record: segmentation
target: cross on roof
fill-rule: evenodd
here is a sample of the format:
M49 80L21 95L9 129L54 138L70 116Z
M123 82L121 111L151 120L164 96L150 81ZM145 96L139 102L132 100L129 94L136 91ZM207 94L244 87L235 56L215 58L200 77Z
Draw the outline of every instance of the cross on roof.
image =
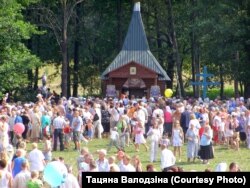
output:
M207 79L208 77L212 77L213 75L214 74L207 73L207 66L204 66L203 71L204 72L200 74L196 74L196 76L198 76L203 77L203 78L202 82L190 82L191 85L195 85L202 86L203 94L203 99L207 98L206 97L207 91L207 87L210 85L220 85L220 82L208 82Z

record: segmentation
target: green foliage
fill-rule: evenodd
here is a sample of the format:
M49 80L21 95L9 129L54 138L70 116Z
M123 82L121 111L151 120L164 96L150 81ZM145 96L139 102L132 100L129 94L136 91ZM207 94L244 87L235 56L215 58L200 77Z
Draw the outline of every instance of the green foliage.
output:
M101 89L100 84L101 86L100 80L98 74L99 70L98 72L97 66L96 66L92 64L87 66L87 69L82 67L81 66L80 71L79 69L80 74L79 76L81 85L84 89L84 91L83 95L87 96L87 95L91 96L96 95L100 95L101 91Z
M0 77L1 93L10 92L14 93L21 89L27 85L27 70L39 65L40 63L39 59L35 56L30 53L30 52L24 44L23 41L29 39L32 34L39 34L35 26L25 21L23 18L21 11L23 7L18 2L13 0L9 1L0 0L1 7L0 8L0 63Z

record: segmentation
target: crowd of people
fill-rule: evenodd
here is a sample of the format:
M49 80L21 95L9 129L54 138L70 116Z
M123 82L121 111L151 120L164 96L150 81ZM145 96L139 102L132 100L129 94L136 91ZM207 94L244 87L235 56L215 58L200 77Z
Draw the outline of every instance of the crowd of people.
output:
M56 101L51 97L47 98L38 93L36 103L9 103L4 98L0 107L0 187L42 187L42 175L44 168L49 161L58 160L64 163L63 159L53 159L53 151L73 149L81 153L76 162L79 173L77 178L72 173L72 166L67 164L68 175L62 187L80 187L82 172L93 171L105 172L112 171L136 172L143 171L139 156L141 145L149 152L149 162L146 168L147 171L156 171L154 163L158 161L157 157L160 153L160 167L162 172L183 171L180 167L176 166L176 160L180 161L185 160L189 163L201 160L203 164L208 164L215 154L214 145L223 145L236 151L243 147L250 149L250 118L249 109L250 101L243 98L233 98L229 100L190 99L182 100L174 98L167 99L163 97L146 99L146 98L137 99L124 96L120 98L68 98L63 97ZM98 159L94 159L88 148L80 146L82 142L88 143L93 139L101 139L108 136L109 142L107 148L98 149ZM25 129L22 134L18 134L13 128L17 123L22 123ZM131 158L126 152L127 147L134 147L135 155ZM239 171L239 167L235 162L229 165L231 171ZM182 147L186 141L186 159L181 158ZM117 154L106 158L113 146L117 149ZM32 142L32 151L26 152L26 142ZM42 141L44 146L43 151L39 150L37 144ZM225 169L225 164L220 164L219 169ZM72 140L75 148L70 148ZM173 151L168 148L173 145Z

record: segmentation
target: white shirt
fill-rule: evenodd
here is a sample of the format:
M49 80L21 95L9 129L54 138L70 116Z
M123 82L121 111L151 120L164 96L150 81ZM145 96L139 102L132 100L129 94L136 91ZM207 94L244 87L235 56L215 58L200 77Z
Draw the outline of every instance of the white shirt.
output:
M161 151L161 168L162 170L167 167L173 166L174 165L176 160L175 156L174 156L172 151L166 148L165 149Z
M0 187L3 188L8 188L9 186L10 181L10 177L12 176L8 171L4 170L0 170L1 175L0 182Z
M109 112L111 115L111 119L114 121L119 121L120 114L119 113L117 109L113 108L109 110Z
M53 121L53 127L56 129L63 129L66 123L63 117L64 116L60 116L56 117Z
M212 122L214 126L220 127L221 122L221 118L220 117L216 115L213 120L213 122Z
M30 153L29 152L28 159L30 163L30 171L43 171L44 169L44 165L43 161L45 158L42 152L43 151L41 151L37 149L33 149Z
M158 129L150 128L147 134L147 136L150 136L152 142L153 141L158 142L160 140L161 136L160 130Z
M225 128L225 123L223 122L221 122L219 128L218 126L219 130L219 131L224 132Z
M164 117L164 113L162 109L158 108L154 110L152 116L154 118L158 117L156 116L159 115L160 117Z
M88 163L84 162L81 162L79 165L79 171L82 172L86 172L90 171L90 167Z
M86 119L91 119L92 118L92 114L88 111L83 111L82 114L83 119L88 120Z
M120 167L120 172L136 172L136 170L134 166L129 163L130 164L124 165L126 164L122 164Z
M69 173L66 178L64 183L59 187L62 188L80 188L79 184L78 183L77 179L73 174Z
M31 177L31 173L27 170L23 170L15 176L13 183L13 188L22 188L26 187L27 182L29 181Z
M107 159L104 159L104 161L100 161L98 158L96 161L97 168L99 172L109 172L110 170L109 164Z
M193 124L196 129L198 130L202 127L201 126L198 120L199 119L192 119L191 121L190 119L189 126L190 129L190 125Z
M145 112L142 108L138 110L137 113L137 119L143 123L143 126L146 121L146 113Z

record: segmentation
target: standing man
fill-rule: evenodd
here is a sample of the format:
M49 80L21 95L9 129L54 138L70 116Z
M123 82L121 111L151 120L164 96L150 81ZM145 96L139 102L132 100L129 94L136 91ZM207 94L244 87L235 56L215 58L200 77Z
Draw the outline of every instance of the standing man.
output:
M78 109L74 109L73 117L71 126L73 130L73 138L75 146L75 150L76 150L80 151L80 140L83 128L83 123L82 119L79 115L79 111Z
M64 118L60 112L57 112L57 117L54 119L53 124L52 130L54 137L54 143L53 150L56 151L57 149L57 143L59 137L60 145L60 151L63 151L64 150L63 135L63 128L65 127L66 123Z
M161 168L163 172L167 172L174 164L175 166L176 159L172 151L167 148L168 146L166 144L162 144L161 147L162 151L161 152Z

